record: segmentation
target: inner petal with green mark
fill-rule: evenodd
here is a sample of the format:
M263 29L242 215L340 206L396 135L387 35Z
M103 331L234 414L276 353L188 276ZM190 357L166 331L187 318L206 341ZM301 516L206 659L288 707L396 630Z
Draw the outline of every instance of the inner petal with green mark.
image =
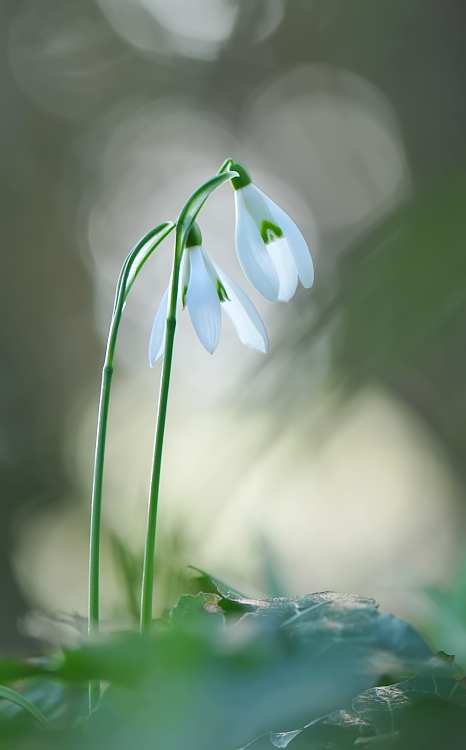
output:
M260 233L261 237L265 244L269 244L274 241L283 238L283 233L280 227L273 223L272 221L266 219L261 222Z
M230 299L220 279L217 279L216 284L216 288L218 297L221 303L226 301L230 301Z

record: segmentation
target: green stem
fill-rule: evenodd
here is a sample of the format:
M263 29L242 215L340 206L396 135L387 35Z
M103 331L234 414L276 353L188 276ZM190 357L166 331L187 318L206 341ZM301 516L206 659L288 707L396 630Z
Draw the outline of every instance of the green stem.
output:
M158 503L159 499L163 447L168 401L173 353L176 325L176 313L181 259L191 227L197 216L211 192L231 178L237 176L237 172L227 171L232 159L227 159L216 176L207 181L196 190L185 204L176 223L176 235L172 274L171 279L169 303L166 324L166 335L160 387L149 495L146 540L144 555L140 618L140 630L142 635L150 630L152 618L153 588L155 561L155 549Z
M235 161L231 158L227 158L223 163L219 169L217 174L222 174L230 170L231 164Z
M140 625L141 633L147 632L150 628L152 617L153 584L155 560L155 542L162 458L171 372L176 325L176 316L180 263L178 259L182 253L180 242L181 233L178 224L177 228L173 268L171 282L169 307L166 323L166 336L158 405L153 458L149 496L146 541L144 557L141 602Z
M159 225L144 236L131 251L122 268L118 281L113 312L108 337L101 382L92 488L90 531L89 568L89 605L88 628L89 637L96 635L99 630L100 566L101 516L105 450L115 348L124 305L130 289L142 266L153 251L175 226L170 222ZM90 689L90 704L92 708L99 696L100 688L98 684L91 684ZM147 249L141 258L138 257L154 236L156 240ZM136 269L132 269L136 261Z

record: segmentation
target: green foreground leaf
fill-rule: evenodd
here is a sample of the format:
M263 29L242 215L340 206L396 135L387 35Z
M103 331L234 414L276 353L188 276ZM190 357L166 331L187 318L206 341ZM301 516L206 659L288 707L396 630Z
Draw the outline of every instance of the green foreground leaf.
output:
M26 711L34 717L42 726L47 727L49 726L49 722L43 713L32 703L24 696L12 689L4 686L0 686L0 697L13 703Z

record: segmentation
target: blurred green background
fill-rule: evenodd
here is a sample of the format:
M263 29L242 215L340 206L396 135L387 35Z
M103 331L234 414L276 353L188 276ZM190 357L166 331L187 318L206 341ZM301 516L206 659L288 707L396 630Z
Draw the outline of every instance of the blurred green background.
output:
M85 614L88 507L97 396L104 343L119 266L134 242L156 223L174 218L190 192L229 156L246 162L257 184L292 215L306 234L317 223L316 284L287 305L267 306L241 278L233 247L233 199L226 187L210 200L201 222L206 247L256 302L270 332L271 352L266 359L243 349L227 325L218 351L212 359L205 353L182 315L175 363L161 509L159 606L172 602L181 587L187 562L203 566L249 590L272 594L334 589L375 596L386 609L424 624L434 638L464 639L465 608L461 578L450 601L444 591L461 562L465 539L466 363L466 97L465 4L459 0L3 0L0 6L2 116L0 156L2 287L0 398L0 648L25 652L36 647L24 634L41 635L24 615L32 609ZM104 611L108 619L125 617L128 605L116 560L124 558L136 571L143 542L145 504L159 370L149 371L146 352L151 323L170 270L170 245L166 243L135 287L121 334L109 446L105 512Z

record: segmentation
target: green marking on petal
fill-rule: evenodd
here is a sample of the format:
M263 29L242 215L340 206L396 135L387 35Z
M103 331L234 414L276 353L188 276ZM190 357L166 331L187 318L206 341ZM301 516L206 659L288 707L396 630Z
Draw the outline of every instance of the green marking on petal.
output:
M268 220L263 220L261 224L260 232L261 237L265 244L269 244L275 240L283 238L283 233L280 227Z
M217 294L219 299L221 303L226 301L230 301L230 299L223 285L219 279L217 279Z
M182 291L182 304L183 310L186 306L186 296L188 288L188 286L186 285L184 285Z

